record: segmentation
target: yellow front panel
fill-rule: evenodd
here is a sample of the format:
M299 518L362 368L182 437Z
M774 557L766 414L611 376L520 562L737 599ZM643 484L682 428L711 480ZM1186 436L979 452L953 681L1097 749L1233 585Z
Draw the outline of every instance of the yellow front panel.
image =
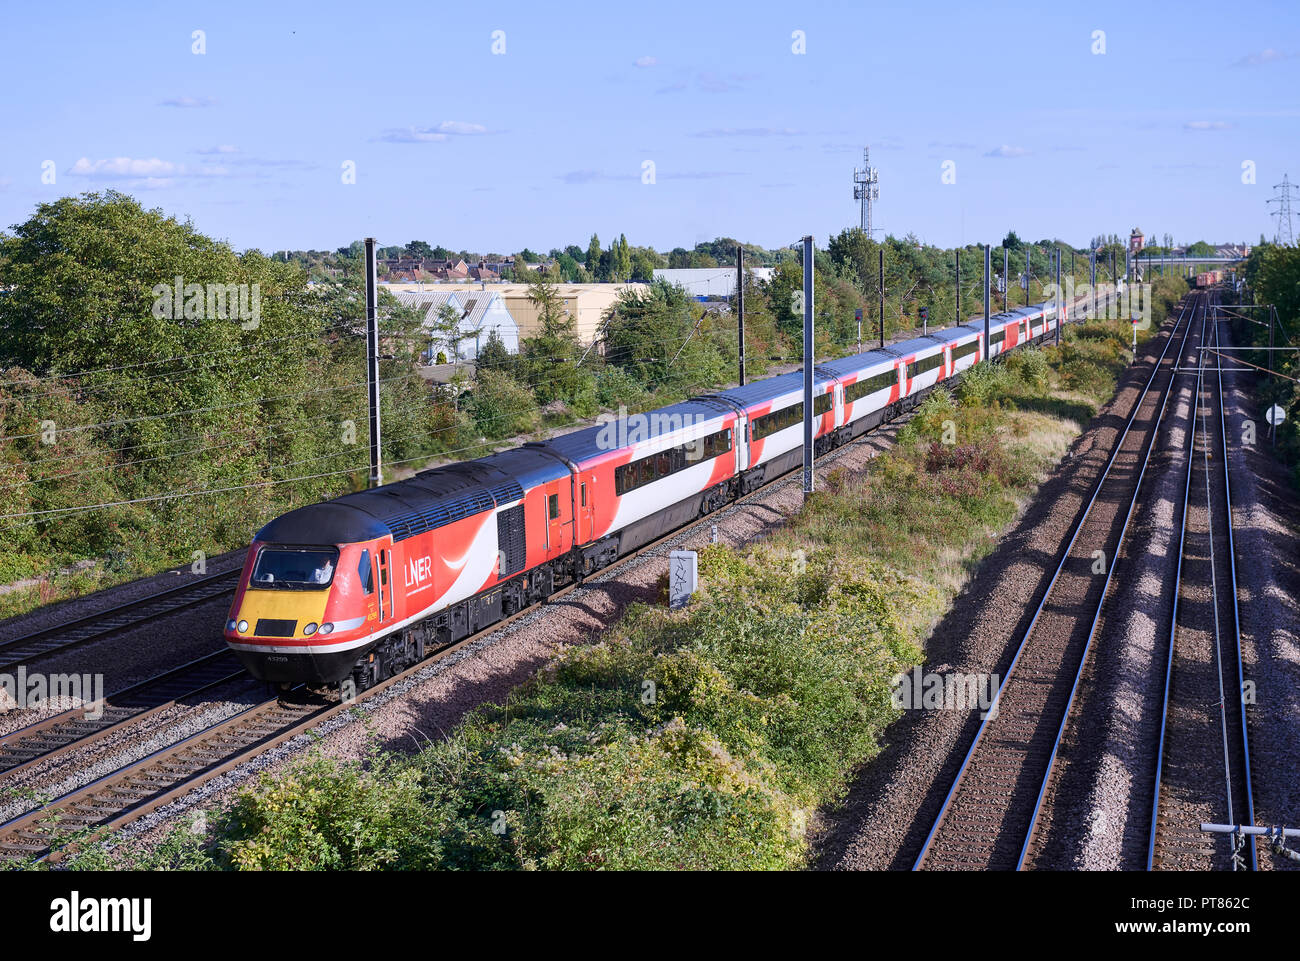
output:
M313 591L258 590L250 589L245 592L237 619L247 620L251 631L255 629L258 618L295 620L299 623L295 635L302 636L302 627L309 623L321 623L329 594L327 590Z

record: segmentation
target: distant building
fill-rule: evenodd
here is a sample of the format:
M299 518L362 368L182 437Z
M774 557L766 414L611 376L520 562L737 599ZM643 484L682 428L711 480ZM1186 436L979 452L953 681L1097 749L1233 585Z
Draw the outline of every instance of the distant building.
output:
M472 361L477 359L491 332L495 331L508 351L516 354L520 338L518 326L497 289L488 290L427 287L422 289L396 289L391 285L386 285L401 304L423 311L423 326L430 331L430 347L424 352L427 362L436 364L440 353L449 361L455 356L462 361ZM447 336L438 331L440 309L447 304L459 313L460 319L455 335Z
M683 287L690 296L698 300L716 299L726 299L734 296L737 276L735 266L729 267L705 268L655 269L653 274L654 280L661 280ZM756 278L765 282L770 280L774 272L774 268L747 268Z
M464 284L423 284L402 282L380 284L401 299L403 295L416 293L454 295L462 309L467 309L470 301L479 296L485 295L498 297L515 326L515 338L512 342L502 333L502 339L510 350L515 351L519 340L536 335L540 330L539 311L528 297L529 285L524 283ZM640 283L618 284L601 283L573 284L558 282L554 286L565 310L574 319L576 332L581 343L588 344L597 336L602 324L602 316L615 302L623 291L629 289L648 291L649 285ZM483 329L481 341L486 342L487 329ZM462 343L462 355L466 347Z
M382 278L388 283L411 283L439 281L452 282L469 280L471 269L463 259L449 260L408 258L385 259L377 262L387 269ZM481 262L480 267L487 266Z
M1129 246L1130 253L1136 253L1141 251L1144 247L1144 235L1139 228L1134 227L1130 235Z
M1226 244L1217 246L1215 253L1217 256L1225 258L1239 258L1244 259L1250 256L1251 245L1242 243L1244 244Z
M555 290L568 314L574 318L576 333L581 343L590 344L597 336L601 328L603 315L617 300L623 291L630 289L648 291L648 285L639 283L621 284L598 283L586 284L555 283ZM541 328L538 308L528 298L528 284L502 284L495 287L502 295L511 314L518 323L521 337L535 336Z

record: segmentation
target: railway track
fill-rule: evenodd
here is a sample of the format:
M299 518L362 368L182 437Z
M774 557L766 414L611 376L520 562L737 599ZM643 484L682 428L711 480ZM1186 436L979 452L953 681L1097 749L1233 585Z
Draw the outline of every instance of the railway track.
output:
M1189 438L1173 606L1167 645L1146 862L1147 869L1229 868L1255 870L1258 866L1255 838L1249 835L1232 835L1231 849L1198 829L1201 822L1253 825L1254 813L1244 682L1227 431L1220 355L1203 352L1196 370L1196 406ZM1213 338L1218 348L1219 322L1214 323ZM1209 304L1202 304L1204 328Z
M87 706L71 709L51 716L0 737L0 777L12 777L58 754L87 747L130 724L146 720L186 700L203 694L242 677L252 681L230 650L220 650L106 696L97 717L87 717Z
M172 588L92 614L88 614L59 624L0 642L0 672L29 663L32 659L58 654L187 609L225 595L232 595L241 570L235 570L202 576L183 585Z
M951 783L914 864L914 869L1017 869L1023 867L1035 839L1039 815L1103 607L1173 388L1178 365L1192 341L1194 309L1185 302L1086 504L991 703Z

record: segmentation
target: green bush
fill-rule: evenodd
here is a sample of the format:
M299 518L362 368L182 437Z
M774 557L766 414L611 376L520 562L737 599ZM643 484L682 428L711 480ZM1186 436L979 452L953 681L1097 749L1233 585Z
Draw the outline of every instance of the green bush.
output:
M1043 350L1036 348L1027 348L1011 353L1005 360L1006 369L1009 377L1019 381L1022 388L1036 394L1045 394L1051 384L1051 370L1048 359Z
M474 386L467 402L467 408L474 425L481 435L488 438L496 438L514 436L535 430L540 422L537 401L531 390L508 374L489 369L478 371Z

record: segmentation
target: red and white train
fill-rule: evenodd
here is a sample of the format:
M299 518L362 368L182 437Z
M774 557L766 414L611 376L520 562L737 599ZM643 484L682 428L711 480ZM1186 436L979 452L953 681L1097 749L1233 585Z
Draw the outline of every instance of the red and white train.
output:
M466 462L425 470L412 478L292 511L261 528L251 546L225 630L226 640L254 676L274 683L352 684L359 690L422 660L426 652L462 639L802 464L803 374L796 371ZM817 366L814 393L816 452L837 447L917 404L925 394L982 360L983 320ZM990 321L990 357L1039 340L1057 327L1054 305L1044 304L1001 313Z

